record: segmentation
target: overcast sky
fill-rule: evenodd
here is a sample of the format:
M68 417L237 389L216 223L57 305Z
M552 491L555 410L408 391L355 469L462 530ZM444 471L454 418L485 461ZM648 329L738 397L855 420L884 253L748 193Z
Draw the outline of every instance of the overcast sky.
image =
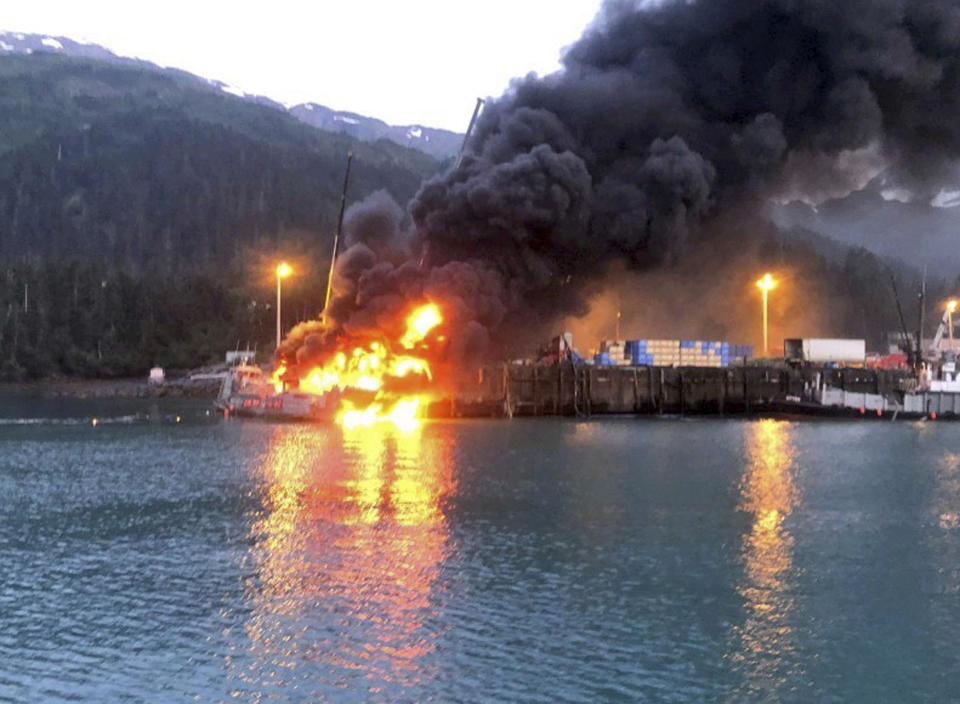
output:
M393 124L416 123L464 131L477 96L500 95L511 78L533 71L543 74L556 70L562 48L576 40L598 11L602 0L482 0L474 3L449 0L348 0L301 2L290 0L225 1L219 0L165 0L146 3L131 0L30 0L4 2L0 29L63 36L100 44L119 54L139 57L167 66L173 66L290 104L311 101L384 119Z

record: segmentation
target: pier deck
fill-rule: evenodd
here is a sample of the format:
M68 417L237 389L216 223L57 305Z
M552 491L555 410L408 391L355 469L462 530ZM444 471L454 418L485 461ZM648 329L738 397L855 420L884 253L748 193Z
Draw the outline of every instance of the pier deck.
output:
M434 405L430 415L464 417L493 416L587 416L607 414L655 415L660 414L719 415L795 411L808 414L821 407L821 388L838 389L846 393L889 399L890 406L902 401L907 378L904 373L864 369L795 369L781 366L687 367L619 367L575 366L567 363L558 365L508 364L484 367L478 372L475 382L462 385L456 396Z

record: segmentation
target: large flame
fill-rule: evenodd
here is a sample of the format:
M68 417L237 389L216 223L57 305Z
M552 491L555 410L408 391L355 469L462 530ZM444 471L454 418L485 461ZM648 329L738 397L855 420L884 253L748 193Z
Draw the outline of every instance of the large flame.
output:
M428 387L433 378L429 362L421 355L429 352L428 336L444 321L439 308L435 303L426 303L413 310L406 319L405 333L395 342L385 339L371 340L334 352L323 364L309 368L298 375L298 385L301 392L321 395L338 391L341 395L335 420L346 428L370 426L376 423L388 422L403 430L411 430L417 427L431 397ZM272 381L279 390L283 388L287 367L282 363L273 374ZM396 352L395 348L401 348L403 353Z

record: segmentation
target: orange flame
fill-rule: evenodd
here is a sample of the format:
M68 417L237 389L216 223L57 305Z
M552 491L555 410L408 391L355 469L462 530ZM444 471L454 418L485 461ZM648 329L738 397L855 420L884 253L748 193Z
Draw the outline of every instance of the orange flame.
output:
M276 393L279 394L284 391L284 384L283 377L287 371L286 363L281 362L281 363L271 376L271 383Z
M342 395L335 420L345 428L367 427L382 422L391 423L400 430L407 431L417 428L432 396L423 390L433 379L429 362L422 357L393 352L396 345L407 351L428 350L427 337L443 320L439 307L431 302L415 309L406 319L406 330L396 343L375 340L348 350L340 349L322 365L310 368L300 375L299 388L301 392L322 395L338 390ZM274 374L272 381L277 384L286 367L282 365Z
M407 331L400 341L405 348L411 349L428 335L430 331L443 321L438 307L434 304L427 304L415 310L407 319Z

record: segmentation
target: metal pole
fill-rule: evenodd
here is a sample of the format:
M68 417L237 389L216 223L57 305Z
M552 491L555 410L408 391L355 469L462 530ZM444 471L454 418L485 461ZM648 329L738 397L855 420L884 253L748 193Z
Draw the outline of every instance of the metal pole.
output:
M947 311L948 315L948 337L950 345L949 344L951 351L953 348L953 332L952 311L949 307Z
M763 338L764 356L765 358L769 357L768 348L768 320L767 305L768 297L767 288L762 288L762 324Z
M350 172L353 155L352 151L348 151L346 167L343 184L338 220L329 272L322 318L326 320L326 311L329 305L332 293L332 285L343 221L345 208L347 190L349 182Z
M463 159L464 153L479 113L484 104L484 100L478 96L475 107L466 132L464 136L455 166L455 168L459 166Z
M921 288L919 296L919 326L917 332L916 348L917 352L916 359L917 368L919 371L922 366L924 358L922 345L923 341L925 314L925 308L926 268L925 266L921 284Z
M281 342L281 277L279 273L277 273L277 292L276 315L276 347L278 350Z

